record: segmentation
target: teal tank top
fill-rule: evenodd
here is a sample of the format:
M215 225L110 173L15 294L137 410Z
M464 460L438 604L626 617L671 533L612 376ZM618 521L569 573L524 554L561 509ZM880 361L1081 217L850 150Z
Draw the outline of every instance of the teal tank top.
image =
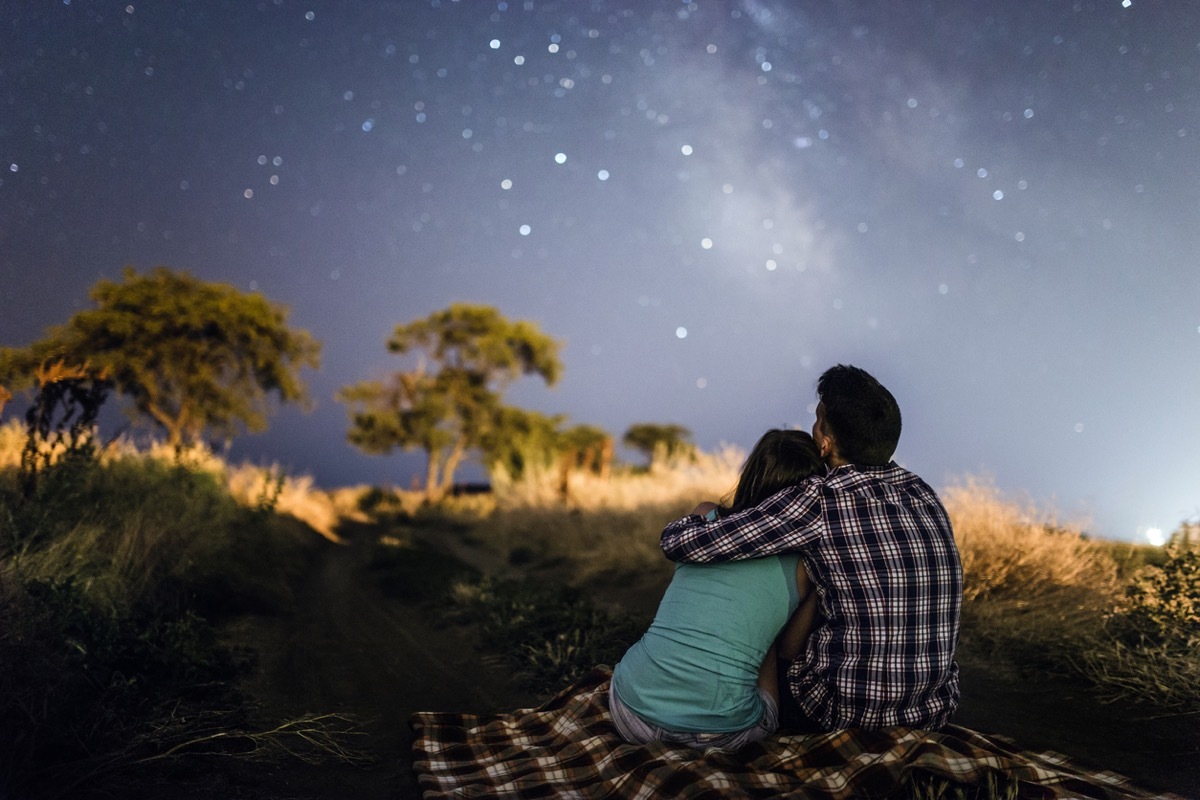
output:
M648 631L625 654L614 669L611 687L629 708L648 722L673 731L704 732L734 732L758 723L764 708L756 691L757 677L766 652L799 603L796 579L798 555L790 555L715 564L679 564Z

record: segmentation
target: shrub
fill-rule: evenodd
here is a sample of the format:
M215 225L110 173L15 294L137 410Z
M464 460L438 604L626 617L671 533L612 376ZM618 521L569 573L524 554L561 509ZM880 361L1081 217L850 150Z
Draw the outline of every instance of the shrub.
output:
M1166 556L1162 566L1147 566L1128 586L1124 596L1105 621L1105 638L1085 659L1085 670L1108 698L1140 699L1162 707L1193 711L1200 710L1200 551L1174 544L1165 549Z

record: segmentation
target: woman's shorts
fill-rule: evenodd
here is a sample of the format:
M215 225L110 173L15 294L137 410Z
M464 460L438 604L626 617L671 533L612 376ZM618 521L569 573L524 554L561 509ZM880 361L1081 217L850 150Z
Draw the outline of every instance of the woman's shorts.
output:
M643 719L622 702L616 692L609 688L609 707L613 721L623 739L634 744L642 744L658 741L702 749L713 748L732 751L752 742L758 741L776 731L778 727L778 706L774 698L760 687L757 691L763 702L763 715L757 724L738 731L728 732L699 732L675 731L658 726Z

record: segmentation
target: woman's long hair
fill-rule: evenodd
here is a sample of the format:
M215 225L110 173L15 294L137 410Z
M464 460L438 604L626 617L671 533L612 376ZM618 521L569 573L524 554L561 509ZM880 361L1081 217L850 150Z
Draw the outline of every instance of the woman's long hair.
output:
M739 481L729 508L722 508L722 513L732 513L756 506L782 489L799 484L804 479L820 472L823 466L818 447L809 433L797 430L771 429L762 436L748 456L740 474Z

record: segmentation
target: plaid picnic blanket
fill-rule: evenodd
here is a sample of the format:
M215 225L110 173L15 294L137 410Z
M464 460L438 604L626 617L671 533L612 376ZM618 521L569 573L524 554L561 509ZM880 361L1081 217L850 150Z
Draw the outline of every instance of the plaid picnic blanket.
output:
M912 784L927 786L939 779L967 789L963 795L947 790L945 796L976 796L972 787L994 787L1001 796L1025 798L1180 798L1143 792L1115 773L1083 771L1058 754L1020 751L1011 741L952 725L937 733L904 728L879 731L847 730L815 735L777 735L733 753L660 744L630 745L621 739L611 721L607 701L611 669L600 666L538 708L486 716L438 712L417 712L410 721L415 733L414 769L426 800L438 798L692 798L696 800L779 797L829 799L912 796ZM942 793L930 790L920 796L941 797Z

